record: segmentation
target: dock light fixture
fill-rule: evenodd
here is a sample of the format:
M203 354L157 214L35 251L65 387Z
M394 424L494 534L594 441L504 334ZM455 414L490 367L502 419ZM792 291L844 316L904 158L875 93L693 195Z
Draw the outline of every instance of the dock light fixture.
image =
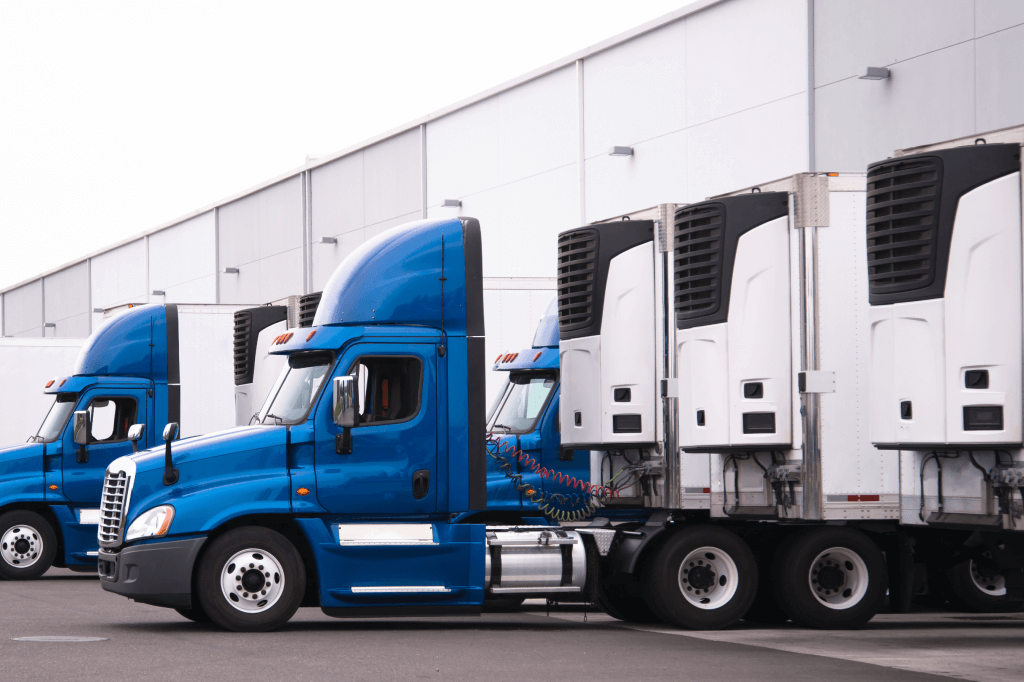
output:
M614 146L609 149L608 156L633 156L633 148L628 146Z
M870 80L882 80L889 79L891 75L890 69L885 67L867 67L865 72L859 76L859 79Z
M462 207L462 202L458 199L445 199L442 204L442 207Z
M321 237L317 243L321 244L325 244L332 245L337 243L337 239L334 237Z
M163 290L153 290L151 295L158 296L165 296L166 292Z
M104 308L98 307L94 307L92 310L93 313L102 313L104 312Z
M238 274L240 270L236 267L225 267L220 271L224 274Z

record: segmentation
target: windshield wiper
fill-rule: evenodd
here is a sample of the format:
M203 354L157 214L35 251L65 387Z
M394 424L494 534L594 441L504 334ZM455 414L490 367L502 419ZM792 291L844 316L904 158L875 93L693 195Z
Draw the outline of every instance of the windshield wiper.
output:
M500 428L505 430L506 435L512 430L511 427L501 424L497 424L497 423L492 426L495 428Z
M273 414L268 413L265 418L272 418L276 420L276 425L278 425L282 424L284 420L283 418Z

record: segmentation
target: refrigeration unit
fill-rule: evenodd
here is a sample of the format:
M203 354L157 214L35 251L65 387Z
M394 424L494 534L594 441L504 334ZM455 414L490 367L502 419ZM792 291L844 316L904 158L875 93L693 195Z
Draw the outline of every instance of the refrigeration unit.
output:
M904 524L1023 530L1024 460L1021 456L1024 331L1022 320L1021 154L1024 126L937 144L894 152L894 157L869 165L867 178L866 235L870 322L871 441L881 450L899 450Z

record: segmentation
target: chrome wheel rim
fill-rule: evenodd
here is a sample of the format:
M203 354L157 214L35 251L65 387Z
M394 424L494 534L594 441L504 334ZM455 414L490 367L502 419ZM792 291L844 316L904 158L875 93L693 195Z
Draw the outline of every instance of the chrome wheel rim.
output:
M688 602L700 609L710 610L722 607L732 599L738 589L738 570L732 558L719 548L705 546L691 551L684 559L678 571L678 583L681 592Z
M813 561L808 575L809 585L812 592L825 607L836 610L848 609L860 603L868 589L868 572L865 562L855 551L842 547L834 547L821 552Z
M24 525L10 527L0 538L0 555L7 564L18 569L25 569L37 563L42 553L44 545L40 534L34 527Z
M282 596L285 583L285 575L280 563L272 554L260 549L247 549L234 554L224 565L221 572L221 585L223 596L232 607L244 613L260 613L273 607Z
M985 594L991 596L1005 596L1007 592L1005 579L1003 575L987 568L980 567L977 562L971 560L969 563L969 571L973 582L976 588Z

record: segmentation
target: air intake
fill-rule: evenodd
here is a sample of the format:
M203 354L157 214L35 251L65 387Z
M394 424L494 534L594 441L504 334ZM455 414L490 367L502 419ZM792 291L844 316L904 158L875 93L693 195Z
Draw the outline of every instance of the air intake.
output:
M252 382L255 364L256 348L260 332L271 325L287 319L288 310L287 306L264 306L237 311L234 315L233 358L235 385L244 385Z
M869 295L890 294L912 291L928 287L935 279L937 259L939 209L943 170L942 160L936 157L917 157L907 160L898 160L873 165L867 173L867 252L869 283Z
M299 310L298 315L299 327L311 327L322 296L322 292L309 294L299 297L298 308Z
M599 232L595 229L582 229L561 234L558 241L558 309L559 331L564 332L586 327L593 323Z
M720 202L681 209L675 212L673 239L674 306L677 322L713 314L721 307L722 265L724 246L725 208Z

